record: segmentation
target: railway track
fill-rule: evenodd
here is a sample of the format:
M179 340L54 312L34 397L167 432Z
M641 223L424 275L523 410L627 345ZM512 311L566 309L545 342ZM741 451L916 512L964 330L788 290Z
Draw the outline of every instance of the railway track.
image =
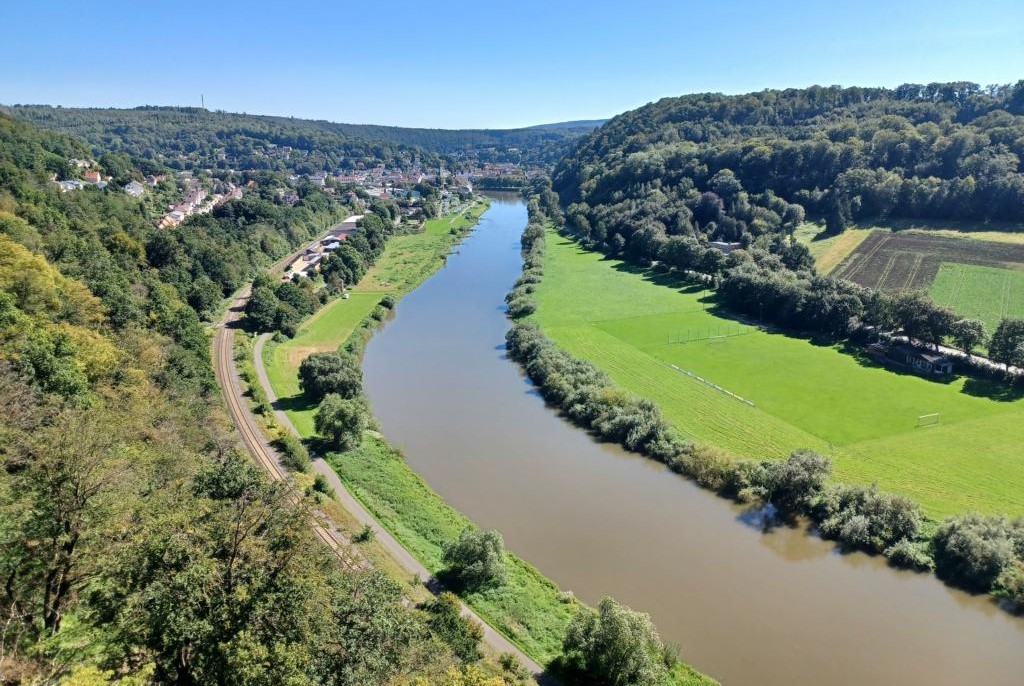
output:
M289 491L289 498L297 505L305 507L302 495L290 480L286 471L281 465L276 453L254 422L247 406L234 365L233 354L233 324L239 319L248 297L248 286L235 296L227 312L218 327L212 343L215 375L223 394L232 420L238 430L244 444L256 463L269 475L272 480L285 483ZM350 570L368 568L368 563L354 549L349 541L343 539L325 523L326 516L315 511L310 512L310 525L315 535L326 544L342 565Z

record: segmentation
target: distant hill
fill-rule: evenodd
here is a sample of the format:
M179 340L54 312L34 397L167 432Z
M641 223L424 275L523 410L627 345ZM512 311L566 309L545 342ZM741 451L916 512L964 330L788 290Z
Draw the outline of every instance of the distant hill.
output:
M404 167L419 164L425 167L438 165L443 157L451 158L448 163L509 162L536 165L554 164L567 150L571 143L596 128L597 122L565 122L518 129L500 130L478 129L453 130L336 123L330 121L220 112L188 107L84 108L16 105L5 109L12 115L42 127L69 133L84 139L96 149L124 152L142 159L159 159L174 168L209 167L253 169L293 169L302 173L383 161L390 166ZM290 147L295 153L287 157L272 148Z
M594 120L578 120L537 125L526 127L526 130L537 129L557 130L566 129L575 129L591 131L599 127L608 121L607 119L596 119Z

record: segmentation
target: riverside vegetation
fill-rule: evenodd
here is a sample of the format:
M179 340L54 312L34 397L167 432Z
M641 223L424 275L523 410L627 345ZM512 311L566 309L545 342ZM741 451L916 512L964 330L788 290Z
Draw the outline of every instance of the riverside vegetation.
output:
M771 508L781 518L804 516L813 521L821 534L847 548L885 555L893 565L921 570L934 570L944 579L972 590L989 591L1018 607L1024 602L1021 580L1024 569L1024 520L997 515L966 515L950 517L938 525L925 519L920 506L906 497L880 491L878 487L830 483L831 459L809 450L798 450L784 460L736 460L722 450L682 439L652 402L635 396L616 386L603 371L557 347L534 322L520 320L507 334L508 354L521 363L546 400L575 422L599 437L667 464L670 468L725 496ZM530 221L523 234L524 270L508 297L510 313L521 318L537 311L536 291L544 276L546 223L559 223L557 197L541 183L535 185L529 204Z

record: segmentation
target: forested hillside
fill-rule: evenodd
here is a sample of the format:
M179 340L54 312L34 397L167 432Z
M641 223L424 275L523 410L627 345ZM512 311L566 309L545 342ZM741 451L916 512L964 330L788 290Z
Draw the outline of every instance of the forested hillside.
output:
M86 154L84 143L0 115L0 405L0 579L0 681L6 683L142 684L147 683L353 684L409 683L413 675L436 676L459 664L450 647L434 636L424 613L404 606L400 585L378 573L345 571L310 534L305 508L283 485L273 484L239 451L214 390L209 357L209 340L200 321L220 305L223 296L345 210L335 199L311 189L294 207L274 205L260 189L168 231L157 231L144 215L142 202L108 188L61 193L49 177L65 172L68 158Z
M455 158L449 165L465 160L475 162L554 163L575 139L592 131L597 122L583 122L509 130L451 130L344 124L319 120L214 112L198 108L144 107L129 109L95 109L40 106L20 106L8 108L9 113L43 127L69 132L101 150L125 152L142 159L162 161L174 168L194 168L293 170L299 173L312 173L329 169L354 169L361 165L373 166L379 161L395 168L436 168L446 155Z
M761 92L738 96L699 94L665 99L618 116L587 137L557 168L553 184L565 202L579 204L598 240L613 240L616 233L628 242L636 230L648 227L676 236L698 231L714 239L743 241L794 226L806 214L826 220L830 229L838 232L853 221L916 218L1020 221L1024 216L1024 178L1020 161L1024 153L1024 81L1014 86L984 89L969 83L906 85L895 89L820 87Z
M711 275L729 308L789 327L842 337L862 324L900 330L923 343L952 341L968 349L987 339L977 321L959 319L955 313L915 293L888 294L845 281L820 277L807 248L793 239L793 231L808 218L824 222L829 233L842 232L851 222L914 219L1017 222L1024 219L1024 81L1015 85L983 89L968 83L905 85L892 90L836 87L762 92L738 96L703 94L665 99L614 118L581 142L556 168L552 184L567 208L566 225L586 244L635 261ZM1006 320L992 334L999 350L1013 348L1021 338L1016 320ZM997 360L1024 364L1024 347L1019 354L996 354Z

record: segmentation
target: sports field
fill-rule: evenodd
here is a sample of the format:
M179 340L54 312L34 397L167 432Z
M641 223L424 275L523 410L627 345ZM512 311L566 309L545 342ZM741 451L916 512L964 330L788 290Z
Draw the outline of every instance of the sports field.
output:
M990 335L1003 317L1024 318L1024 272L1003 268L943 262L930 288L930 294L935 301L949 306L962 316L983 320Z
M717 313L712 293L683 285L584 250L568 239L549 233L544 281L538 287L536 319L559 345L603 368L617 383L660 404L667 418L685 434L745 457L783 457L796 448L811 448L833 455L838 478L855 482L877 482L881 487L910 495L936 517L972 509L1017 514L1024 512L1024 454L1018 449L1024 439L1024 400L999 398L1000 385L961 379L944 384L890 371L855 353L751 327ZM919 429L918 416L940 412L940 425ZM715 386L752 402L753 408Z

